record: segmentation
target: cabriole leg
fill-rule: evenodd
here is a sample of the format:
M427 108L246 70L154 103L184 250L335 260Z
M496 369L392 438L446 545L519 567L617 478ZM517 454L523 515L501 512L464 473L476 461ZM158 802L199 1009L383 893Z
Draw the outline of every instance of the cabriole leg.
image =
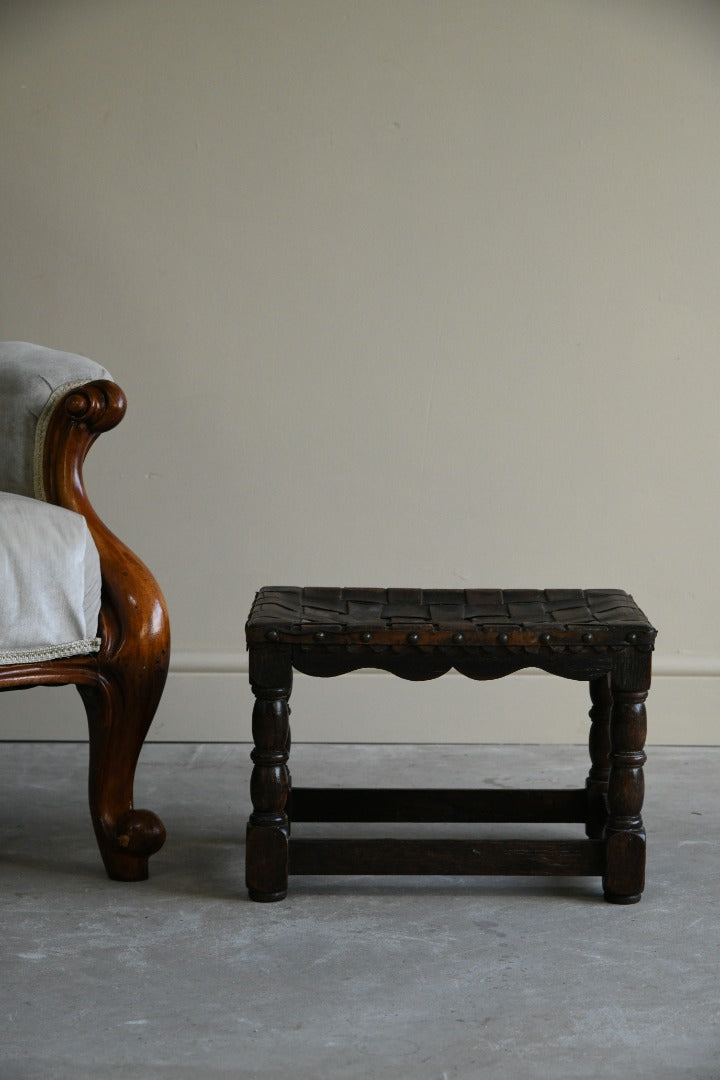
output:
M138 881L148 878L148 858L161 848L165 839L165 829L161 820L150 810L135 809L133 799L134 776L139 755L162 693L167 667L167 655L151 667L141 670L121 671L118 665L107 664L107 670L93 686L78 686L88 717L90 760L89 765L89 799L91 816L100 852L109 878L122 881Z

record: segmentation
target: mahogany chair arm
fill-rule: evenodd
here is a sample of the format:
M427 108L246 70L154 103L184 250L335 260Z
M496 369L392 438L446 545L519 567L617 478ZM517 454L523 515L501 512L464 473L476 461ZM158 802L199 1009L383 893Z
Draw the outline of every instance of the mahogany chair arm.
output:
M83 477L83 465L88 452L99 435L116 427L126 412L126 397L119 385L103 378L68 390L55 401L44 432L42 455L42 481L46 500L84 515L98 550L102 577L102 598L99 624L100 650L93 660L97 667L97 679L77 683L85 705L90 729L90 805L97 837L109 876L129 880L147 876L147 857L159 849L166 837L163 825L153 813L132 808L132 786L135 764L165 685L170 655L170 629L166 604L160 587L148 568L101 520L88 498Z
M102 657L113 657L121 650L134 650L139 661L143 656L152 656L154 667L167 667L170 646L169 623L165 601L157 581L142 561L101 520L91 503L84 484L83 465L90 448L99 436L117 426L125 415L127 404L123 391L117 384L108 380L98 380L70 390L55 404L45 432L42 462L42 476L45 496L48 501L84 515L99 552L103 585L101 616Z

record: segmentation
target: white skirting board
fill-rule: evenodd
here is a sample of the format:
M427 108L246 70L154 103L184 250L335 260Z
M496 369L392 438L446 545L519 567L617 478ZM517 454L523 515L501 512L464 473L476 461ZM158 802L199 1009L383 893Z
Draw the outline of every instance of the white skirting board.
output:
M584 743L587 737L589 700L586 683L564 680L531 670L490 682L474 682L454 672L431 682L411 683L381 672L359 672L326 680L296 675L291 702L293 739L298 742L455 743ZM253 699L247 680L247 657L243 654L178 653L174 658L165 693L148 739L155 741L249 742ZM720 745L720 662L713 658L655 657L652 688L648 700L648 745ZM84 710L74 687L36 689L0 694L0 740L70 740L86 738Z

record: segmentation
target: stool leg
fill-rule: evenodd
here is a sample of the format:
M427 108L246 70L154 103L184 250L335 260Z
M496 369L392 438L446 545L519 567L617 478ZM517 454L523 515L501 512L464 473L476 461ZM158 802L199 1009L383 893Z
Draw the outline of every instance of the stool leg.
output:
M605 675L597 679L591 680L589 685L592 704L589 714L591 722L589 737L589 750L591 766L586 782L588 809L586 825L586 835L591 839L601 839L607 816L607 793L610 770L610 727L612 700L609 675Z
M288 830L288 838L291 834L292 814L292 778L289 766L287 769L287 777L288 793L286 803L286 813L288 817L287 832ZM286 751L289 759L291 748L291 729L289 724L286 742ZM288 705L288 715L292 712Z
M250 680L255 699L252 722L254 746L251 756L254 766L251 781L251 795L253 810L248 822L246 848L246 882L251 900L269 902L283 899L287 893L289 824L286 808L289 791L289 775L287 767L289 752L289 700L292 684L292 670L289 651L280 646L272 649L257 646L250 651Z
M639 654L634 662L628 662L613 673L611 688L612 696L610 770L608 786L608 817L604 831L606 847L606 869L603 881L604 896L610 903L629 904L640 901L644 886L646 835L641 814L644 795L643 766L646 760L644 749L647 728L645 702L650 682L650 654Z

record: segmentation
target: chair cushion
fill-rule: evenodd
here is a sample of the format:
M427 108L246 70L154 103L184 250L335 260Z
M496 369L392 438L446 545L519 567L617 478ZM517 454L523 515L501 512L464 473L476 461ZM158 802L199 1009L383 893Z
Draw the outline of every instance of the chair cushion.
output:
M97 633L101 593L101 576L98 552L84 518L76 513L32 498L0 491L0 665L31 663L67 656L86 655L99 649L100 643Z

